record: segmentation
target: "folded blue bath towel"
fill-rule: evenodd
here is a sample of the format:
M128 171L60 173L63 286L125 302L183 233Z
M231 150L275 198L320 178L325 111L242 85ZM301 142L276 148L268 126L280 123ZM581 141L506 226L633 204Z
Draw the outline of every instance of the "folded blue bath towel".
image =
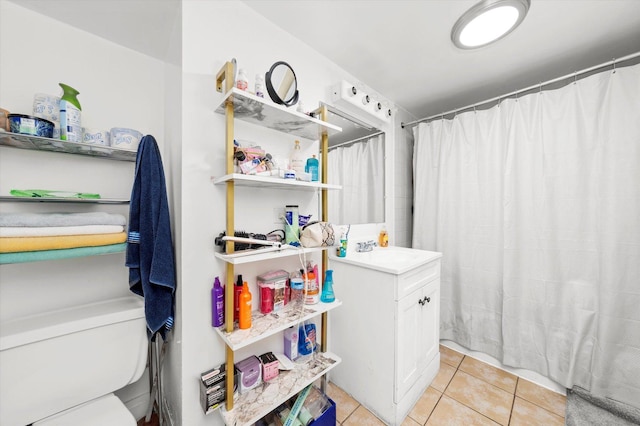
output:
M135 175L130 201L129 232L126 257L126 265L129 269L129 283L131 291L145 298L145 313L149 337L154 341L156 333L160 333L164 340L166 332L173 326L174 306L174 297L176 285L176 274L165 180L161 157L155 138L147 134L140 142L137 153Z

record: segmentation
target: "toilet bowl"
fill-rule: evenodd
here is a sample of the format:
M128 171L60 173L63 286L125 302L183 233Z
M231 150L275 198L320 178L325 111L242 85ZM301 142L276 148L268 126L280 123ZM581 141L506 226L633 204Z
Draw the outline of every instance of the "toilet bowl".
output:
M24 425L33 423L39 426L77 425L135 425L135 420L122 403L112 392L138 380L144 371L147 357L147 339L143 299L137 296L128 296L3 322L0 328L0 404L0 425Z

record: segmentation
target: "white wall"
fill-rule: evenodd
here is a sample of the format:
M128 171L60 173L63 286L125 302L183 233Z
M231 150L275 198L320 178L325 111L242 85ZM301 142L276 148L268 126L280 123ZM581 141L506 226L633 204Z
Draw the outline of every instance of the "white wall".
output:
M224 264L214 258L213 238L225 228L225 187L211 185L210 177L224 174L224 121L222 115L214 114L213 110L219 103L220 95L215 92L215 75L225 62L235 57L239 66L247 70L252 89L255 73L264 73L276 61L283 60L289 63L296 72L301 97L308 108L314 109L320 101L329 102L328 87L342 79L353 81L357 79L281 29L275 26L242 3L234 1L184 1L183 6L183 213L183 267L181 296L182 348L182 379L181 424L197 426L201 425L222 424L218 414L204 416L198 400L198 374L225 361L224 345L210 327L210 290L215 275L224 278ZM303 195L280 191L243 193L236 188L237 205L245 207L236 209L236 228L254 232L267 232L276 227L273 208L303 199L307 207L300 206L301 212L312 211L315 201ZM296 139L269 132L259 132L239 124L236 132L265 143L270 152L280 150L285 157ZM243 276L255 279L255 275L274 268L273 264L264 263L243 270ZM289 259L277 267L290 270L296 267L296 259ZM303 151L312 152L318 146L303 140ZM387 137L388 150L393 150L393 137ZM245 354L236 354L237 361Z
M59 94L59 82L67 83L80 91L79 99L83 110L83 125L92 128L130 127L155 136L162 149L164 138L165 75L163 63L3 0L0 5L0 101L2 107L16 113L31 113L34 92ZM100 300L129 295L128 272L124 265L124 253L112 255L54 261L2 265L0 288L0 322L32 314ZM85 156L23 150L0 146L0 195L8 195L11 189L44 189L99 193L106 198L129 198L135 163L105 160ZM128 205L17 203L2 202L0 208L1 212L20 211L40 212L63 211L103 211L122 214L128 218Z

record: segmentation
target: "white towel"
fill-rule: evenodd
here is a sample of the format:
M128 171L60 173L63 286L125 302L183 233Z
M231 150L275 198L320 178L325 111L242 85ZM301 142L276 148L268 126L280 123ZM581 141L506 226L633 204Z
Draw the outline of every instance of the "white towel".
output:
M124 226L118 225L87 225L85 226L61 226L39 227L0 227L0 237L26 237L49 236L78 235L98 234L119 233L124 232Z
M34 227L57 226L73 226L96 225L126 225L126 218L120 214L113 214L102 212L91 212L89 213L0 213L0 226L7 227Z

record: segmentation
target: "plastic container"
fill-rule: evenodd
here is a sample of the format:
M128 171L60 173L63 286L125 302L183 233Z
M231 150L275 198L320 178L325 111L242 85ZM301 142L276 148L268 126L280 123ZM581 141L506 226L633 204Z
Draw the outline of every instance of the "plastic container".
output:
M283 309L288 302L287 297L287 284L289 276L288 272L284 270L276 270L257 276L257 283L260 290L260 312L264 314L272 312L277 312Z
M303 276L305 287L306 289L304 295L304 303L308 305L311 304L315 304L319 303L320 297L319 287L316 276L313 272L309 272Z
M53 138L54 123L45 119L33 116L21 114L8 114L9 125L11 133L16 133L34 136Z
M58 83L63 90L63 95L61 96L59 106L60 110L60 139L72 142L82 142L81 106L77 98L79 92L75 89L63 83Z
M241 68L238 72L236 80L236 87L241 90L248 90L248 79L245 70Z
M305 161L302 155L300 143L297 139L294 143L294 147L291 151L289 158L289 169L295 170L297 176L300 174L305 172Z
M294 243L299 244L299 218L298 205L287 205L285 209L285 243L288 244Z
M242 290L239 297L239 319L238 321L240 329L247 329L251 327L252 296L248 287L248 283L245 281L243 284Z
M301 272L296 271L290 274L290 303L295 306L302 305L304 302L304 282L300 273Z
M222 286L218 277L215 277L214 285L211 291L212 305L212 327L221 327L224 323L224 291Z
M264 78L259 74L257 74L255 78L255 94L257 97L264 98Z
M311 323L307 323L299 326L298 353L302 356L312 354L316 347L316 328L315 324Z
M306 173L310 173L311 175L311 181L317 182L319 179L319 162L315 155L313 155L312 158L307 159L305 170Z
M242 276L240 273L237 278L237 281L234 287L234 321L238 321L239 317L239 310L240 294L242 291L243 285L243 281Z
M330 303L335 301L335 296L333 288L333 279L332 275L334 270L327 270L325 273L325 278L322 291L321 298L322 303Z

